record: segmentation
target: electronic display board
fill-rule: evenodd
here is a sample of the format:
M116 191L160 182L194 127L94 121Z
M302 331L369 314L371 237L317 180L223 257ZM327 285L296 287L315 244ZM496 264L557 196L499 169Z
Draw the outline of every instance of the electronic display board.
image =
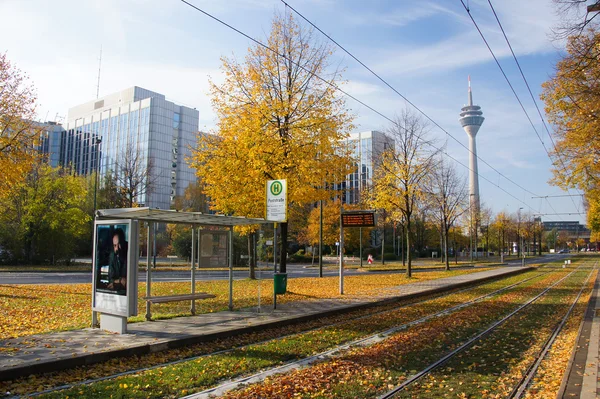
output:
M342 227L375 227L375 212L363 211L354 211L352 212L346 212L342 213Z

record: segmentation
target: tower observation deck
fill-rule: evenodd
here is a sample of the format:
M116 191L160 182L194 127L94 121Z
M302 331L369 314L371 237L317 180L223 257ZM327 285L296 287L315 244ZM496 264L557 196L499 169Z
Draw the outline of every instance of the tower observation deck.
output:
M459 120L463 128L469 137L469 148L470 152L469 157L469 165L470 169L469 178L470 176L469 183L470 203L472 212L478 213L480 206L477 159L476 136L480 128L484 121L483 113L480 106L473 105L470 76L468 82L468 105L462 107Z

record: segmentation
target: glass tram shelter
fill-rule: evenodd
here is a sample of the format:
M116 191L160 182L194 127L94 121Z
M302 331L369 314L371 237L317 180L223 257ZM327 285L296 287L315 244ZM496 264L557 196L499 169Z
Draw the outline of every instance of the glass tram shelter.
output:
M145 222L147 230L147 243L146 294L143 298L146 302L146 320L151 320L151 304L179 301L190 301L190 312L195 315L195 300L215 297L209 293L200 293L195 291L196 273L196 266L229 266L229 309L233 311L233 226L274 223L264 219L240 217L168 210L152 209L147 207L97 210L95 215L93 257L92 327L98 326L98 314L100 314L100 328L122 334L127 333L127 317L137 315L138 305L138 278L140 222ZM178 224L186 224L192 226L191 251L191 288L189 294L162 296L152 296L151 286L152 280L151 260L153 256L153 238L155 223ZM202 229L207 226L216 227L220 229Z

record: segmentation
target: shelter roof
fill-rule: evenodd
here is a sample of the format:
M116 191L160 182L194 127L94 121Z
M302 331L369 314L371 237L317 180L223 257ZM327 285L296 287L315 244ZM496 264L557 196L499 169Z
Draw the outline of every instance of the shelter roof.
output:
M269 221L261 218L250 218L212 214L207 214L200 212L188 212L173 210L152 209L148 207L140 208L124 208L106 209L96 210L96 220L119 219L130 219L166 223L192 224L199 225L226 226L232 226L249 225L273 223L273 221Z

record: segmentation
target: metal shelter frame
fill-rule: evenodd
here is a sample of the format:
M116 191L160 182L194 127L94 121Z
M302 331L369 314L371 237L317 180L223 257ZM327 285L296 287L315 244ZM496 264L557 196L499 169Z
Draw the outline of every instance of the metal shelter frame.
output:
M192 226L191 280L191 294L185 294L180 297L191 297L191 313L195 315L195 281L196 261L200 259L200 255L195 253L195 228L201 226L208 226L229 227L228 236L228 254L229 280L229 310L233 310L233 226L265 224L274 222L263 219L211 214L207 214L200 212L187 212L172 210L153 209L148 207L140 208L125 208L97 210L95 214L96 220L135 220L147 222L148 226L147 242L146 301L146 319L151 321L151 277L152 277L150 260L152 256L152 250L153 228L155 223L187 224ZM97 314L93 311L92 318L92 324L97 325ZM139 235L136 239L139 243Z

